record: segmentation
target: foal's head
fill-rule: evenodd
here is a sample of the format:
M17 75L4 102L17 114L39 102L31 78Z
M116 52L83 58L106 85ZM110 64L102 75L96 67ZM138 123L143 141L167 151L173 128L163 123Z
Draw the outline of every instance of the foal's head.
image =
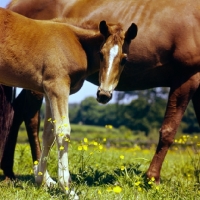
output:
M97 96L97 100L101 103L107 103L112 97L112 93L119 81L120 76L126 62L127 56L128 51L131 40L135 38L137 34L137 27L133 22L126 32L124 32L120 24L111 25L107 25L105 21L101 21L99 27L100 32L104 35L105 39L105 42L102 47L100 53L100 63L99 81L100 85L98 89Z

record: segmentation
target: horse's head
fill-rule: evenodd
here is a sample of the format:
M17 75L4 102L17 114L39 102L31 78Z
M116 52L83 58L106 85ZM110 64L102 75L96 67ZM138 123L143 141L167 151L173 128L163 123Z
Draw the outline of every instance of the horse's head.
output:
M101 21L99 27L99 29L101 33L105 38L105 42L102 47L100 53L100 64L99 81L100 85L98 89L97 96L98 103L99 102L104 104L107 103L112 97L112 93L119 81L120 76L126 62L127 58L128 51L131 40L135 38L137 34L137 27L133 22L126 32L123 31L120 24L111 25L107 25L105 21Z

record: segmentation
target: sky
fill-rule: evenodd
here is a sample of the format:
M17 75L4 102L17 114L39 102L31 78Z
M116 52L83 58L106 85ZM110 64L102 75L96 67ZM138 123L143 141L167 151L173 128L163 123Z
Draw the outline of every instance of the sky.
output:
M86 81L85 80L84 84L80 90L76 93L72 95L70 95L69 99L69 103L79 103L87 97L90 96L92 96L96 98L97 86L90 83ZM0 7L4 7L5 8L6 6L10 1L11 0L0 0ZM18 93L22 90L18 89L17 91Z

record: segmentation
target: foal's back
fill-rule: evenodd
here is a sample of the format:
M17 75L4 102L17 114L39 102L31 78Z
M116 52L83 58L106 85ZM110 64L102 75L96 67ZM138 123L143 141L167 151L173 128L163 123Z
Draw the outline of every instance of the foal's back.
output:
M10 11L0 8L0 79L0 83L7 85L16 86L25 88L41 92L43 92L43 82L45 78L53 79L57 76L64 76L71 72L68 69L68 63L73 63L75 67L81 65L80 57L85 57L84 51L81 51L81 46L75 34L67 25L60 23L48 21L39 21L30 19Z

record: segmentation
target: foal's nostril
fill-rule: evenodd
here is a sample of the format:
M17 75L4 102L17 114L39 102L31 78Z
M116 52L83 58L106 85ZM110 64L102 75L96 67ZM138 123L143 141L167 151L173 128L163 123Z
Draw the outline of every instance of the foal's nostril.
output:
M110 100L112 97L112 93L108 91L106 91L99 89L97 92L97 101L100 103L105 104L110 101Z

